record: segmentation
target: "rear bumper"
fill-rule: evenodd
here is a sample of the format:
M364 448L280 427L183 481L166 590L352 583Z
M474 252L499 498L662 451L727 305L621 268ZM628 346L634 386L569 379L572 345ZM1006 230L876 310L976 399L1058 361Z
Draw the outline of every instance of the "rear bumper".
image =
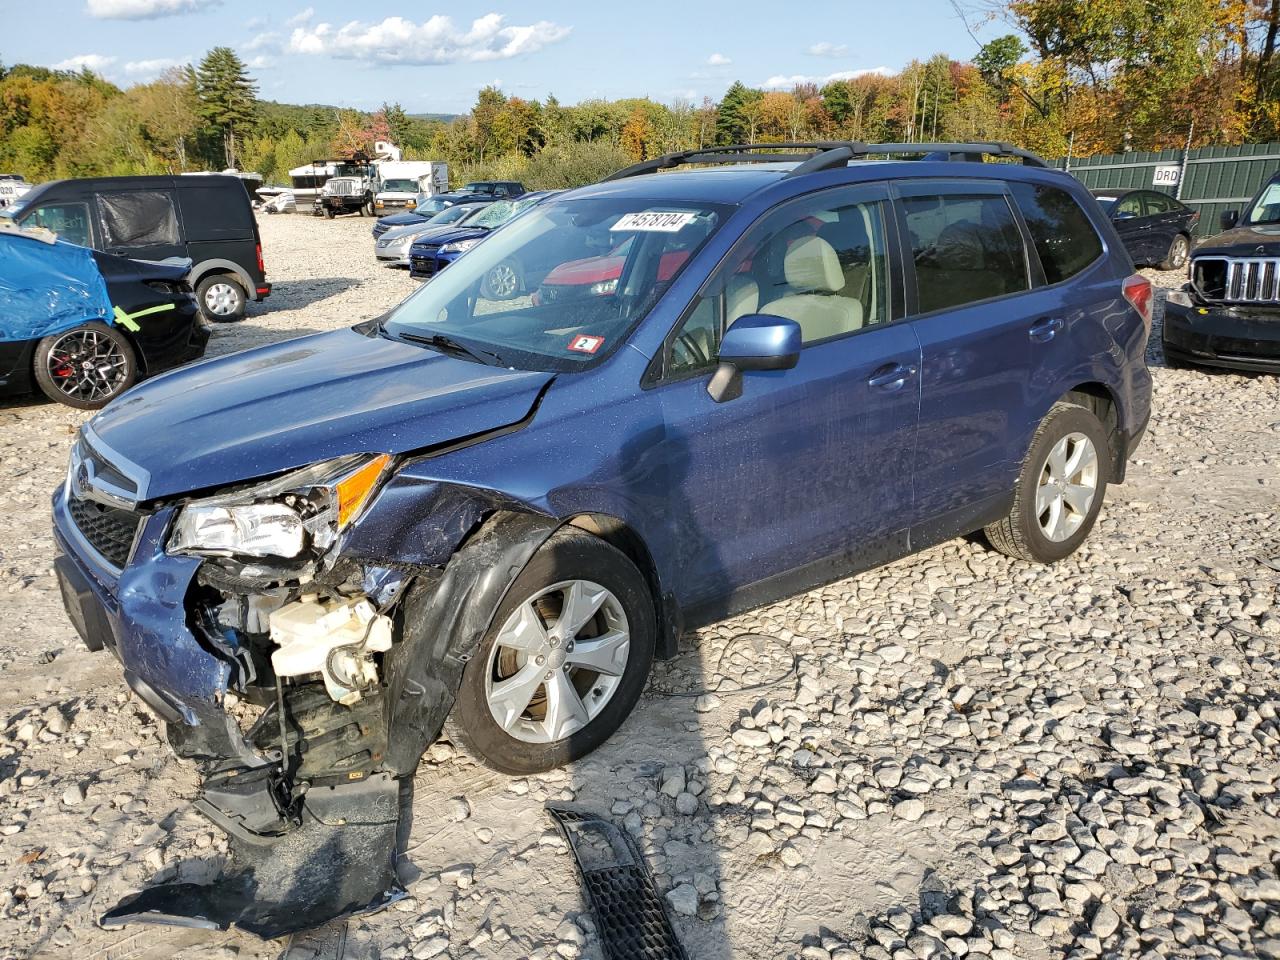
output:
M254 300L260 302L272 293L272 284L264 280L257 283L254 288Z
M1180 362L1257 372L1280 372L1280 309L1247 311L1235 308L1187 305L1167 300L1165 308L1162 343L1166 357Z

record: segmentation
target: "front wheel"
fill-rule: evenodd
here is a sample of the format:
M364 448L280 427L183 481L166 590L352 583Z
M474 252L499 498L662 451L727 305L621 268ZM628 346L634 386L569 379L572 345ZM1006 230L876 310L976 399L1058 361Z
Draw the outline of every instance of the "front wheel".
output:
M1158 264L1161 270L1179 270L1185 267L1190 252L1190 242L1187 236L1180 234L1173 239L1166 258Z
M1037 429L1016 484L1013 505L1008 515L983 530L992 547L1014 558L1043 563L1057 562L1074 552L1088 536L1102 505L1109 476L1110 448L1105 427L1090 409L1067 402L1059 402L1051 409Z
M120 331L98 323L90 323L62 333L44 337L36 347L34 359L34 375L39 388L49 398L78 409L99 409L133 384L137 375L137 362L133 346Z
M336 214L335 210L329 206L325 206L323 209L325 218L331 220L335 218Z
M514 582L477 651L465 669L454 710L446 724L447 737L481 762L504 773L522 775L545 771L583 757L600 745L619 728L640 697L654 655L657 627L652 599L644 577L623 553L598 538L570 527L555 533Z

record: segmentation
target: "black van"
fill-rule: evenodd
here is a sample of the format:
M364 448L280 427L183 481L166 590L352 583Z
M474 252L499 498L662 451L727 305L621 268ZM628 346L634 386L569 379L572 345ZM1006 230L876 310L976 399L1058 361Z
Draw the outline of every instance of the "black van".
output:
M193 265L186 279L196 293L203 314L211 321L224 322L242 319L247 299L262 300L272 291L266 279L259 234L244 181L231 175L187 175L90 178L53 181L31 189L7 214L23 225L49 228L69 242L136 259L161 260L171 257L189 258Z

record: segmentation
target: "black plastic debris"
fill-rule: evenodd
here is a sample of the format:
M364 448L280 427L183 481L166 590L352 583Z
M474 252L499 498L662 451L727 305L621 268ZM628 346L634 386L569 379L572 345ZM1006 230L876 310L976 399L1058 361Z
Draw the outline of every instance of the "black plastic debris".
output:
M607 960L689 960L674 932L663 901L658 894L645 864L630 836L614 824L585 811L566 806L549 804L545 807L573 851L594 915Z
M313 787L303 795L300 825L279 837L252 838L242 831L230 835L231 857L226 872L211 884L178 882L155 885L125 899L101 918L102 927L116 927L134 922L224 930L233 926L269 940L313 928L332 920L379 910L407 896L393 872L399 813L398 782L388 775L375 775L366 780L329 787Z

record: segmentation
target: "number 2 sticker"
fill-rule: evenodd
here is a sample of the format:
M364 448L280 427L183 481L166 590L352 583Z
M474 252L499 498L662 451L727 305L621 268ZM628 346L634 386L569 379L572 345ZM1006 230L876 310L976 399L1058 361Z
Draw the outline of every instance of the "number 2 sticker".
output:
M604 337L592 335L579 335L572 338L569 344L568 349L573 351L593 354L597 352L605 341Z

